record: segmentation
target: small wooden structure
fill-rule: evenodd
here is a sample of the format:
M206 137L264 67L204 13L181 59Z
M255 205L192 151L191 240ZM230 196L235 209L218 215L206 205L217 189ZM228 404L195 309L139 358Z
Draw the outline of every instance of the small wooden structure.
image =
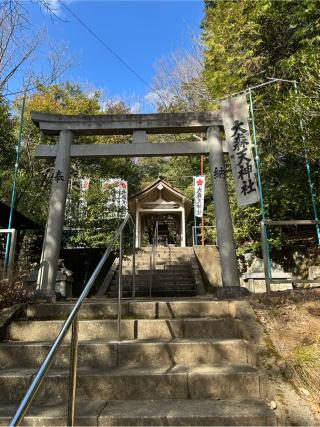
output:
M136 221L136 247L139 247L150 244L152 238L151 234L154 229L155 221L159 222L159 243L170 244L177 246L186 247L186 222L190 216L192 209L192 202L180 191L161 178L159 178L139 192L135 194L130 198L128 203L130 213Z

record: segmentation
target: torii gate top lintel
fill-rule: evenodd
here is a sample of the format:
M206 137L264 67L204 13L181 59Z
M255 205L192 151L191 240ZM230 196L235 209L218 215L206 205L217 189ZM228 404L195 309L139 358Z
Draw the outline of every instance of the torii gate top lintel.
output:
M46 113L32 112L31 117L35 125L39 127L42 132L47 135L59 135L60 131L67 130L72 131L75 136L84 135L123 135L130 134L134 131L143 130L151 134L170 134L206 132L209 126L222 126L222 121L220 112L195 112L173 113L135 114L113 114L83 115L66 115Z

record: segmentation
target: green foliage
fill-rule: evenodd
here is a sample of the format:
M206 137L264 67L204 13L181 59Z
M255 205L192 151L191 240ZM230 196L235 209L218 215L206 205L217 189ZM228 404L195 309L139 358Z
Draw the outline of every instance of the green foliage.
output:
M15 126L15 121L12 117L10 113L9 107L4 98L2 98L0 94L0 148L1 146L0 155L0 198L9 202L10 198L10 194L13 171L14 166L15 162L16 153L15 148L16 143Z
M9 164L12 166L15 160L15 139L14 130L15 122L10 113L9 107L4 98L3 99L0 94L0 142L1 150L0 165L0 169Z
M320 100L320 4L314 0L285 1L275 0L207 0L205 4L202 34L204 49L204 65L199 54L194 60L189 56L183 59L175 58L170 77L164 65L160 71L157 90L168 94L167 110L161 105L161 111L210 110L219 108L218 99L261 83L273 76L298 82L298 95L292 83L275 83L253 91L257 138L260 151L262 179L267 217L271 219L300 219L313 217L305 163L305 154L307 152L316 189L320 187L319 154ZM192 199L192 176L200 174L200 157L148 158L136 160L114 159L72 161L71 180L78 182L80 177L90 177L93 183L88 194L86 216L75 234L66 236L66 244L78 246L102 246L108 243L110 236L116 225L109 217L105 205L105 196L99 191L98 180L119 177L129 181L129 196L161 176ZM128 108L121 102L105 102L101 93L68 83L41 88L27 99L26 106L21 163L18 176L17 208L44 225L51 183L52 163L34 159L34 148L40 141L51 144L56 143L54 138L40 136L40 131L31 123L30 111L72 114L128 113ZM261 250L259 224L261 217L259 204L239 209L236 203L229 162L226 160L230 202L239 256L250 251L260 254ZM1 197L8 200L10 194L12 169L14 162L14 144L18 121L11 118L8 108L2 100L0 104L0 143L4 150L0 156ZM205 202L205 225L214 225L214 210L209 167L205 160L206 187ZM74 143L116 143L126 141L127 137L114 136L78 137ZM270 233L270 247L279 251L284 247L288 234L284 231ZM174 137L150 136L150 142L186 141L186 134ZM215 230L207 229L206 233L212 240L216 238ZM16 99L17 118L22 100ZM301 133L300 119L304 127L304 140ZM74 195L79 198L79 183Z
M261 159L263 186L267 215L271 219L300 219L313 217L305 159L306 151L310 162L315 188L319 188L319 174L317 164L319 160L319 146L318 141L320 93L320 56L319 43L320 15L319 2L312 0L287 1L269 0L217 0L205 2L205 15L202 25L202 39L205 46L204 58L205 62L204 74L211 98L210 107L218 108L217 99L266 81L267 77L274 77L298 81L299 93L295 94L293 83L277 83L253 91L257 136ZM259 206L238 209L231 190L230 199L239 254L249 250L260 251L259 217ZM286 233L273 233L270 239L270 246L280 249L284 245L287 237ZM305 140L303 140L299 123L303 120Z

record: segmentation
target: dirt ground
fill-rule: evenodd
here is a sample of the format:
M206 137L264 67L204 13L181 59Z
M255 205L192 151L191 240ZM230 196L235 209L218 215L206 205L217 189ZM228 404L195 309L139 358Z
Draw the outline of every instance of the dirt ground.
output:
M268 295L251 295L250 301L260 321L264 326L273 341L276 351L282 356L286 363L286 376L294 385L299 394L306 402L320 423L320 289L296 289L291 291L281 292L275 292Z
M11 281L10 282L4 279L0 281L0 309L6 308L12 306L16 304L25 303L31 301L34 294L36 285L35 284L27 283L24 276L20 276Z

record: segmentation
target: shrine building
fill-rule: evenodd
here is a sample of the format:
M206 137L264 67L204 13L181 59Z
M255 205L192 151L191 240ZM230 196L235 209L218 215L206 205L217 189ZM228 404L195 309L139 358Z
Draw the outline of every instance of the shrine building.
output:
M167 182L161 178L159 178L151 184L129 198L128 205L129 211L136 222L136 247L148 246L152 244L153 234L156 222L158 221L158 238L159 244L186 247L186 225L190 217L192 210L192 202L179 190L173 187Z

